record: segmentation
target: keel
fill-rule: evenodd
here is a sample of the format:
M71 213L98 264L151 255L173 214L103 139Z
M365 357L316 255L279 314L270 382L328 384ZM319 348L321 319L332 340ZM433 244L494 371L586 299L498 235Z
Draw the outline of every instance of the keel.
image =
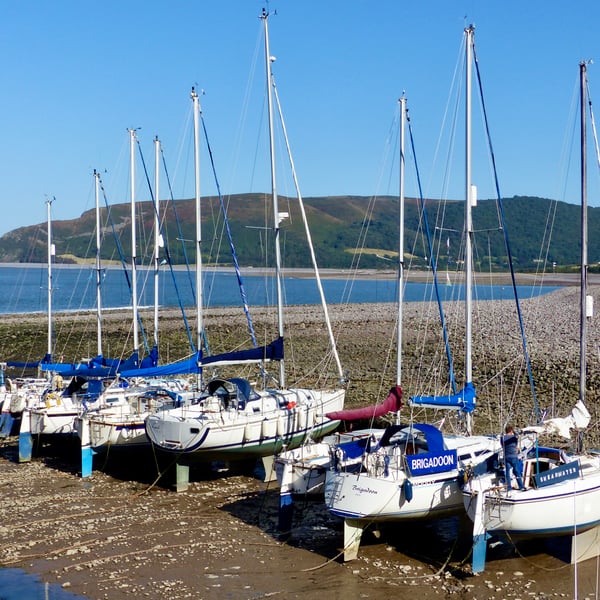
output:
M182 492L186 491L189 487L189 465L177 463L176 466L176 492Z
M353 519L345 519L344 524L344 561L348 561L355 560L358 556L359 548L364 526L361 522Z

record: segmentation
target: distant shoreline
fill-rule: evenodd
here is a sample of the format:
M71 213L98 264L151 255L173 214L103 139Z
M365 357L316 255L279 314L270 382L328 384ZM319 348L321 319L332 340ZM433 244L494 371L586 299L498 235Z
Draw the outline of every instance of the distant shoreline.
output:
M579 285L580 279L580 273L548 273L544 274L530 273L515 273L516 285L565 286ZM354 270L346 269L322 268L318 271L322 279L363 279L386 280L397 278L397 271L392 269L360 269ZM500 285L506 285L511 284L511 278L509 273L474 273L475 283L490 283ZM431 281L432 277L431 271L415 270L407 270L403 273L406 281L421 282ZM309 278L314 276L314 270L309 268L286 268L282 270L285 277ZM241 273L245 276L262 276L272 274L273 268L255 267L240 267ZM0 263L0 267L8 267L28 269L46 267L45 263ZM80 269L86 266L94 268L94 263L53 264L53 268L66 269ZM220 272L225 273L235 273L234 267L225 266L219 267L209 266L203 268L206 273ZM600 274L588 274L588 283L592 285L600 284ZM462 274L451 271L448 275L453 283L461 283ZM104 270L122 270L122 265L107 264L102 266ZM182 271L188 268L183 265L174 265L173 270ZM138 266L139 271L150 270L148 266ZM442 277L446 278L445 270Z

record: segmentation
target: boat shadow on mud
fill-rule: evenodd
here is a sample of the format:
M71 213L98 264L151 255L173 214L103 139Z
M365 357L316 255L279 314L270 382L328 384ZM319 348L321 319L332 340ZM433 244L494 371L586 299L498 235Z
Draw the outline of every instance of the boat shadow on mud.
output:
M371 561L382 560L421 564L432 572L448 573L460 580L472 577L471 565L472 523L465 514L433 520L401 523L380 523L378 527L367 527L363 535L359 557ZM264 484L268 488L257 493L249 493L244 497L223 505L221 509L250 525L259 528L272 537L293 547L306 550L321 556L327 561L343 562L343 520L330 514L322 499L295 499L292 528L289 532L281 532L278 528L279 491L274 484ZM488 566L493 569L514 568L513 559L526 561L530 558L545 555L566 564L570 562L570 538L560 538L514 541L509 539L491 538L488 543Z
M116 480L133 482L142 486L157 487L174 492L176 480L175 467L177 457L172 455L157 454L151 445L137 447L119 448L110 448L105 452L93 455L93 471L102 473ZM32 460L43 463L47 468L69 474L81 478L81 443L76 435L62 437L58 439L33 437ZM253 476L255 469L255 462L227 464L213 462L194 464L190 469L190 484L220 479L225 476L240 475ZM19 464L19 447L18 434L5 438L0 445L0 458L16 464Z
M217 484L223 482L223 498L217 503L219 509L291 547L308 551L322 557L325 562L343 562L343 520L329 513L322 499L295 498L292 528L283 534L278 528L279 490L275 482L262 483L261 470L254 463L210 463L194 465L190 472L191 490L206 483ZM466 516L409 523L381 523L378 528L368 527L363 535L359 557L370 561L389 560L402 564L414 561L422 565L432 572L448 572L460 580L471 576L471 559L472 525ZM112 452L94 457L94 469L114 479L129 482L139 489L155 487L172 491L174 499L178 496L174 489L174 460L166 457L157 458L150 448L141 448L132 453L129 449L126 459L122 453ZM504 569L514 560L545 555L566 564L570 561L570 538L552 538L544 540L513 541L492 539L488 542L487 559L489 568ZM62 440L60 444L38 440L33 458L49 469L80 477L79 442ZM12 437L0 445L0 458L18 465L18 438ZM249 487L228 501L227 480L237 477L248 478Z
M93 456L93 470L102 472L110 477L118 480L136 482L142 485L159 485L166 488L169 484L168 477L169 475L167 465L160 472L150 447L129 449L125 452L115 450ZM66 437L54 441L50 438L33 438L32 461L41 462L45 467L81 478L81 444L78 436ZM19 448L18 436L6 438L0 446L0 458L19 464ZM158 473L164 473L161 478Z

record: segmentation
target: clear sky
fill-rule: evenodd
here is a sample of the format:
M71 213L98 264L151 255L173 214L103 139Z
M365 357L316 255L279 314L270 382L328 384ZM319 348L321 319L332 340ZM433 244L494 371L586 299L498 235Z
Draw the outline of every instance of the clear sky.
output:
M55 197L53 219L75 218L93 206L93 168L101 170L110 202L127 202L128 128L141 128L138 135L147 162L152 166L152 140L156 134L162 141L176 196L193 196L193 174L188 145L191 86L205 91L200 101L224 194L268 190L268 179L258 166L257 137L265 127L263 108L264 80L260 13L265 2L258 0L105 0L98 2L79 0L0 0L1 111L0 130L0 232L45 221L45 197ZM531 195L577 201L577 197L565 197L561 163L581 59L598 59L588 70L591 90L600 92L600 2L543 0L470 1L328 0L318 3L295 0L271 0L269 26L274 70L303 196L396 193L396 184L380 184L383 147L402 92L406 91L423 181L434 181L431 170L465 26L473 23L502 196ZM204 159L202 193L213 194L215 190ZM426 195L440 198L440 189L427 182ZM478 197L494 197L493 187L482 187Z

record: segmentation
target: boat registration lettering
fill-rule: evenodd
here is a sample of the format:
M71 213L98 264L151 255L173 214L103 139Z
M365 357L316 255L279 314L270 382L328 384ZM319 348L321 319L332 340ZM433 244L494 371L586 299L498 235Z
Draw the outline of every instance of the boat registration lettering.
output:
M432 453L420 455L407 455L408 466L413 476L422 475L452 470L456 468L457 462L457 454L455 450L438 453Z

